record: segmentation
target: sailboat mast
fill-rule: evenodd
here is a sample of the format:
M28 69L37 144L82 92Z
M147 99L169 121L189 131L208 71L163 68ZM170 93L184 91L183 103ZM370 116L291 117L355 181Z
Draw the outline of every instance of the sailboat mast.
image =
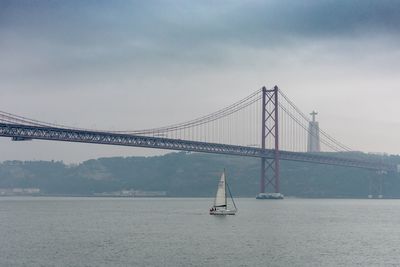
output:
M225 189L224 187L225 191L224 189L225 193L224 191L225 195L225 206L227 209L227 196L226 192L227 186L227 179L225 171L225 167L224 169L224 173L223 171L224 177L224 181L225 179L224 183Z

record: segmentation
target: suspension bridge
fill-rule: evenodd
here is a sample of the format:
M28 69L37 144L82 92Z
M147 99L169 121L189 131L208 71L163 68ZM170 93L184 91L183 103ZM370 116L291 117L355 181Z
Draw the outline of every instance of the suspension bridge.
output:
M348 157L343 153L343 157L331 156L327 153L313 153L307 152L307 143L310 137L318 134L318 139L320 143L320 150L324 152L350 152L352 149L338 141L322 129L317 132L309 128L309 118L294 104L295 103L276 86L270 89L264 87L235 103L208 115L192 120L172 125L156 128L140 130L125 130L121 131L95 130L73 127L36 120L2 111L0 111L0 137L11 137L13 141L23 141L35 139L139 147L232 155L260 158L260 192L280 193L280 160L306 162L359 168L382 172L397 172L397 166L376 161L366 161Z

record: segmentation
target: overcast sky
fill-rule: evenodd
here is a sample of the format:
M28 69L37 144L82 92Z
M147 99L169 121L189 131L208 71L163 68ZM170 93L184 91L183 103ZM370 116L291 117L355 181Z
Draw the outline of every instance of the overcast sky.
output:
M220 109L244 97L264 85L270 87L276 84L305 112L317 109L320 125L327 132L353 149L368 152L400 153L400 39L400 1L370 0L260 1L2 1L0 3L0 110L46 121L87 128L122 130L155 127L188 120ZM43 141L12 142L7 138L0 138L0 161L13 159L28 160L63 160L67 162L78 162L91 158L110 156L149 155L161 152L157 150Z

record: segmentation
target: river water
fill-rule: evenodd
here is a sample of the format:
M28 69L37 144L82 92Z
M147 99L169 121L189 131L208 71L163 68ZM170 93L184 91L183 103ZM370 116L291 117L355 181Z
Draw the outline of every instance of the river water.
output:
M239 211L237 215L224 217L211 216L207 213L213 199L201 198L186 199L162 198L71 198L49 197L0 197L0 266L400 266L400 200L287 199L275 201L248 199L240 198L236 200Z

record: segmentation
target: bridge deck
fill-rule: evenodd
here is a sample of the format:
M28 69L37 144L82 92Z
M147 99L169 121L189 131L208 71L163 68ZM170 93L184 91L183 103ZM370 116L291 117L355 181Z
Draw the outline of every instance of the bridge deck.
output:
M161 149L199 152L208 153L233 155L264 158L273 158L275 154L275 150L251 147L212 143L157 137L144 136L106 132L80 130L64 128L34 126L17 124L0 123L0 137L10 137L14 140L38 139L45 140L76 142L113 145L154 148ZM323 155L298 152L283 151L279 151L279 156L281 160L297 161L360 168L372 170L396 171L396 166L381 163L335 157Z

